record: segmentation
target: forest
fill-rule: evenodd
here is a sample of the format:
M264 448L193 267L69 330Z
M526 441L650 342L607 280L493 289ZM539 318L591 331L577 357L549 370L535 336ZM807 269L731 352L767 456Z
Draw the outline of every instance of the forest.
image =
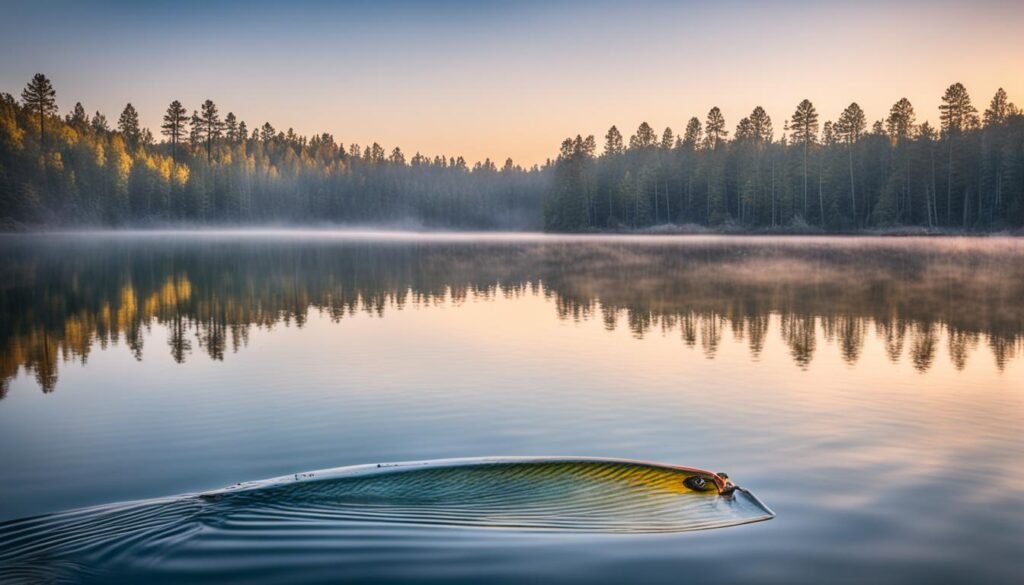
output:
M946 231L1012 231L1024 227L1024 116L1001 88L981 112L962 83L951 84L938 102L939 126L918 122L914 106L906 98L898 100L884 118L869 124L862 107L853 102L831 121L819 114L811 100L801 100L777 133L771 116L759 106L730 129L723 112L714 106L703 120L692 116L679 134L667 127L660 134L644 121L628 139L614 125L607 131L601 151L593 135L564 139L555 159L525 168L508 159L500 166L490 159L470 164L461 156L406 154L400 148L339 142L329 132L309 137L265 123L251 127L208 99L191 112L176 99L168 105L157 135L140 125L138 112L129 102L113 124L100 111L89 115L80 102L62 117L56 106L56 89L44 74L35 74L17 99L9 93L0 94L0 229L76 226L264 225L272 223L399 226L419 228L544 230L572 232L641 230L672 224L744 231L799 231L841 233L909 226Z

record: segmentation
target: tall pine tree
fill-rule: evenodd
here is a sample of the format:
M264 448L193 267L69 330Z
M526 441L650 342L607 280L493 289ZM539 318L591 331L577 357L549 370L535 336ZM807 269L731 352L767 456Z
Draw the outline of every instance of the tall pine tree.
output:
M141 132L138 114L132 104L128 103L120 115L118 122L118 129L124 137L127 144L133 148L138 146L141 136Z
M23 91L21 96L27 110L37 117L39 127L40 143L40 149L45 151L45 117L56 114L55 91L49 79L43 73L36 73Z
M792 143L800 145L803 157L803 211L805 218L807 214L808 194L808 157L810 146L815 143L818 130L818 115L814 106L809 100L803 99L798 105L791 119Z
M172 164L176 164L177 160L177 152L178 146L186 136L187 111L178 100L174 100L168 107L164 116L161 131L163 135L167 136L171 146Z

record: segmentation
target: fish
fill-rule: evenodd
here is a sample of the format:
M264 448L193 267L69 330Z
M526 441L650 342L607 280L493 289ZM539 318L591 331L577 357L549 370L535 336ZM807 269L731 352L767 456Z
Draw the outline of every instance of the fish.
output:
M243 482L216 490L96 506L0 523L0 582L51 582L80 579L83 574L114 578L136 559L175 558L200 562L214 550L226 556L251 554L251 538L259 538L261 550L285 551L310 534L315 534L319 544L342 552L362 549L366 534L389 535L408 546L425 546L429 543L462 541L466 534L447 533L455 540L447 541L436 530L489 530L631 535L647 533L670 533L728 527L772 519L776 514L749 491L736 485L726 474L675 465L632 460L583 457L487 457L359 465L299 473L263 480Z
M636 460L589 457L484 457L357 465L299 473L258 481L246 482L198 494L205 501L247 506L273 505L278 507L322 510L339 519L392 523L405 523L517 529L611 532L678 532L736 525L772 519L776 514L749 491L736 485L727 475L690 467Z

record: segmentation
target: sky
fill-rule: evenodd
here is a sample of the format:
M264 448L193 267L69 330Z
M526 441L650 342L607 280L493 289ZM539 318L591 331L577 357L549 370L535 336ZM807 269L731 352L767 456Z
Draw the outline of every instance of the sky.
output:
M642 121L679 132L693 115L703 120L711 106L721 107L730 129L759 104L772 116L777 138L799 100L809 98L824 120L834 120L852 100L862 105L870 122L883 117L901 96L912 100L920 121L937 121L940 97L949 83L964 82L980 111L1001 86L1014 102L1024 103L1024 2L992 0L963 1L931 0L649 2L469 0L346 2L188 2L64 2L3 0L0 22L0 90L17 96L34 73L43 72L53 81L62 114L80 100L89 112L102 111L113 124L128 101L155 135L167 103L177 98L191 111L208 98L253 128L265 122L306 135L328 131L345 144L400 146L407 156L417 152L532 164L556 155L559 143L567 136L594 134L600 141L613 123L628 137Z

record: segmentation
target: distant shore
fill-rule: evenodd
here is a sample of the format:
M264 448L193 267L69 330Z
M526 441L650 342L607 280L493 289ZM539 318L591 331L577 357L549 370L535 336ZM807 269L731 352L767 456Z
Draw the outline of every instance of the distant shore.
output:
M910 237L918 236L1024 236L1024 227L993 230L979 230L959 228L908 226L897 226L853 229L847 230L828 230L806 225L793 225L751 228L747 226L731 225L707 226L696 224L663 224L646 228L595 232L600 233L687 235L798 235L872 236Z
M826 230L807 225L792 225L754 228L732 224L709 226L697 224L663 224L636 229L625 227L618 229L589 230L580 232L545 231L540 229L490 229L475 227L426 226L402 223L371 225L322 224L211 224L173 223L113 226L97 224L30 224L0 219L0 234L106 231L116 232L177 231L244 230L337 230L424 233L543 233L555 235L658 235L801 236L926 237L1024 237L1024 227L993 230L980 230L942 227L894 226L882 228L865 228L850 230Z

